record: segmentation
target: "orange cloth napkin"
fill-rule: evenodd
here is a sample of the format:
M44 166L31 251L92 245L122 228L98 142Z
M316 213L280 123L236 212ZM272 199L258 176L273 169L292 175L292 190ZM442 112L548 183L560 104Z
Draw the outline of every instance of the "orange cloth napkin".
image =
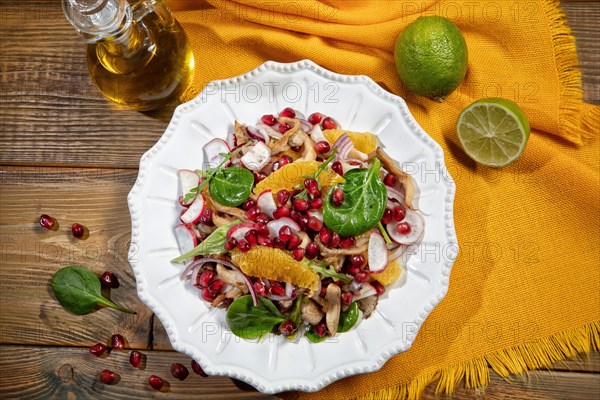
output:
M429 316L410 351L391 358L379 372L343 379L314 394L290 393L287 397L319 399L416 397L427 383L438 379L438 390L449 393L462 378L470 388L485 385L489 380L488 365L503 376L543 366L600 347L600 181L599 108L583 103L574 41L556 1L542 0L483 2L461 1L306 1L262 2L245 0L197 2L176 0L168 2L191 39L196 59L195 90L200 91L207 82L243 74L268 60L290 62L308 58L337 73L368 75L386 89L404 98L418 122L444 149L448 168L457 183L455 218L461 252L453 268L448 296ZM393 56L394 41L403 28L421 15L441 15L453 21L465 35L469 51L469 69L464 83L441 104L409 93L397 77ZM528 115L533 131L525 151L518 161L503 169L491 169L474 164L461 150L454 129L459 112L476 99L498 95L516 101Z

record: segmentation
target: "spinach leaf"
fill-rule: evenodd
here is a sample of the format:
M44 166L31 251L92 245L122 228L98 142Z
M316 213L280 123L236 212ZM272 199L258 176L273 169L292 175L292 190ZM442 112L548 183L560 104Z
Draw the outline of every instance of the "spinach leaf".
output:
M212 198L222 205L234 207L243 203L250 195L254 181L254 176L250 171L244 168L233 167L222 169L216 172L212 177L209 184L209 190Z
M356 323L358 319L359 314L359 310L357 302L353 302L346 311L341 312L338 327L338 332L341 333L346 332L352 328Z
M326 334L321 337L316 333L313 326L310 326L305 332L305 336L310 342L315 343L319 343L324 341L328 339L330 336Z
M203 255L218 255L226 252L225 247L224 247L227 241L227 233L231 227L242 222L238 219L218 228L214 231L203 241L190 251L170 261L173 262L180 262L192 257Z
M311 260L303 259L303 263L311 268L313 272L317 273L321 275L321 279L329 277L335 281L340 280L345 283L349 283L353 280L351 278L344 274L336 272L331 266L325 266L324 262L320 265Z
M346 182L335 186L342 189L344 196L344 201L339 207L333 206L331 193L325 204L323 215L324 223L327 227L343 236L355 236L365 232L377 225L384 213L387 201L387 192L384 184L379 177L381 162L377 158L369 169L354 169L347 172L344 176Z
M229 307L227 311L226 319L229 329L237 336L246 339L260 338L272 331L275 326L285 321L286 317L282 314L271 301L263 297L258 298L259 302L258 306L254 307L251 295L245 295L235 300Z
M51 286L54 293L61 305L67 310L75 314L85 314L94 311L100 306L107 306L125 312L134 314L136 313L105 298L101 294L101 285L98 277L92 272L80 266L67 266L57 271L54 275L51 281Z

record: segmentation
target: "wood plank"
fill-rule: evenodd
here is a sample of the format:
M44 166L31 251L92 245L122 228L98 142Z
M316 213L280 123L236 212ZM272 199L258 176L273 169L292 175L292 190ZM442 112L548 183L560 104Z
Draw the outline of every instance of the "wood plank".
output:
M98 358L92 355L84 348L71 348L12 346L0 346L0 398L5 399L115 399L165 398L176 399L272 399L276 397L263 395L247 385L236 382L226 377L201 377L193 373L190 366L190 358L178 353L153 351L142 351L146 356L146 363L144 369L135 369L128 363L129 351L113 352L106 358ZM105 385L98 380L98 375L104 368L120 374L121 379L116 385ZM170 367L173 362L178 362L188 367L190 374L186 380L180 381L171 376ZM147 382L149 376L154 374L161 377L168 382L168 389L161 392L152 389Z
M130 233L130 221L126 198L138 171L128 170L66 169L19 167L4 167L0 172L0 235L2 239L0 253L0 343L22 343L52 345L89 345L109 338L112 333L122 333L133 347L147 348L151 311L137 298L133 273L127 261ZM112 291L112 299L137 311L138 315L129 315L108 308L83 316L73 315L64 310L54 298L49 285L53 273L61 267L72 264L80 264L99 274L108 269L117 274L122 287ZM42 213L49 214L58 220L60 227L57 231L49 231L40 227L37 221ZM74 239L70 233L70 227L75 221L89 228L89 238L85 240Z
M140 156L155 143L164 131L172 113L172 108L154 113L139 113L109 104L94 87L89 78L84 58L84 46L64 17L58 1L23 1L0 1L2 20L0 27L0 92L2 103L0 110L0 122L3 134L0 138L0 165L24 165L31 164L61 166L96 166L126 168L137 168ZM587 100L600 104L600 67L597 22L600 18L600 4L592 2L567 2L564 6L570 24L576 36L584 84L584 95ZM114 146L116 139L127 142L122 146Z

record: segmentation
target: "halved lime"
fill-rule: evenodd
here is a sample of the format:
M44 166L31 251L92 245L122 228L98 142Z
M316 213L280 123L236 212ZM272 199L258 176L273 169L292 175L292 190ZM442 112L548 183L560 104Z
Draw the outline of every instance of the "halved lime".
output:
M516 160L524 150L530 134L530 125L526 116L519 106L510 100L499 98L486 98L475 102L464 109L459 116L457 124L457 133L464 151L475 161L481 164L492 167L503 167Z

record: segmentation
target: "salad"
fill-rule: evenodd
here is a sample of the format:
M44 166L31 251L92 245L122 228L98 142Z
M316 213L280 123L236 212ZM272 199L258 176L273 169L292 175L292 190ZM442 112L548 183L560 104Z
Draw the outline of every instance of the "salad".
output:
M236 121L226 140L214 139L203 147L203 165L201 169L179 171L181 213L174 232L182 255L172 261L187 264L180 277L198 290L200 298L212 306L225 309L228 327L236 336L251 339L274 333L290 337L301 334L314 343L351 329L362 318L368 318L376 307L379 298L401 275L399 259L408 246L421 240L424 233L424 220L413 204L415 189L413 181L379 146L375 134L344 131L333 118L316 112L306 118L293 108L286 108L277 115L263 115L255 125L245 125Z

